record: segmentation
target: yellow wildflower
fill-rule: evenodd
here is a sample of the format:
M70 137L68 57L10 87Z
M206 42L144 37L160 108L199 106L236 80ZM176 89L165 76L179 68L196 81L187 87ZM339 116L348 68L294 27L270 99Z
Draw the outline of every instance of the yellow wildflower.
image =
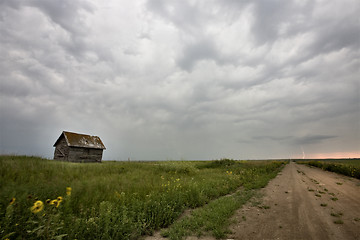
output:
M57 199L58 202L62 202L63 198L64 197L59 196Z
M30 209L32 212L36 214L37 213L38 213L43 210L44 206L43 202L39 200L37 201L36 201L32 207Z
M50 205L55 205L56 208L58 208L60 204L61 201L57 200L59 199L55 199L50 201Z
M71 195L72 188L70 187L66 187L66 195L69 196Z
M115 191L115 196L119 198L121 197L120 193L117 191Z
M16 198L13 197L10 201L9 205L15 204L14 203L16 199Z

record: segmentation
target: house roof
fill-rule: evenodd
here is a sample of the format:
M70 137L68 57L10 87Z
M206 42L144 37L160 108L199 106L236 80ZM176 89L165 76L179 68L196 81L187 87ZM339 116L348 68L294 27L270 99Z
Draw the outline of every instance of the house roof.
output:
M98 149L106 149L103 143L99 137L97 136L93 136L82 134L75 133L71 132L63 131L62 133L55 143L54 146L55 147L60 139L64 136L67 144L68 146L73 147L91 148Z

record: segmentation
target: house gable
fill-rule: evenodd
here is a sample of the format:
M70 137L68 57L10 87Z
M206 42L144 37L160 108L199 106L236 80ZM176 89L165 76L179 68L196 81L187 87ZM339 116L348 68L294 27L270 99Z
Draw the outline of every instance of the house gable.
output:
M106 149L104 145L99 137L63 131L57 140L54 145L55 149L54 154L54 160L58 160L74 162L101 162L103 150Z
M75 133L71 132L63 131L62 133L56 142L55 141L54 147L57 145L59 140L63 137L65 138L66 142L69 147L78 147L87 148L102 149L106 149L103 143L99 137L97 136L93 136L82 134Z

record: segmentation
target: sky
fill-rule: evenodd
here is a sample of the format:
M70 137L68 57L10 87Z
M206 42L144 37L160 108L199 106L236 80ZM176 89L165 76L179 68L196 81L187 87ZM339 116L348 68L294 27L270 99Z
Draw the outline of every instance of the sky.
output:
M86 1L82 0L0 0L0 154L36 155L52 159L54 150L53 145L63 130L99 136L106 146L103 160L207 160L225 158L240 159L360 157L360 16L360 0L202 0L133 0Z

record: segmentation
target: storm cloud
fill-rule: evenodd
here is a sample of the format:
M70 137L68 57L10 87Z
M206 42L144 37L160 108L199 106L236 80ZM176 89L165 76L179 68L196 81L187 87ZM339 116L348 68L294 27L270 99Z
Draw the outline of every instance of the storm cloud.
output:
M52 158L53 144L63 130L101 136L107 149L103 158L116 160L215 159L223 157L249 159L301 157L303 148L307 156L339 156L360 157L360 26L359 20L360 4L357 0L313 1L287 1L283 0L243 1L170 1L166 0L112 1L103 2L79 0L44 1L6 0L0 3L0 154L20 154L37 155Z

